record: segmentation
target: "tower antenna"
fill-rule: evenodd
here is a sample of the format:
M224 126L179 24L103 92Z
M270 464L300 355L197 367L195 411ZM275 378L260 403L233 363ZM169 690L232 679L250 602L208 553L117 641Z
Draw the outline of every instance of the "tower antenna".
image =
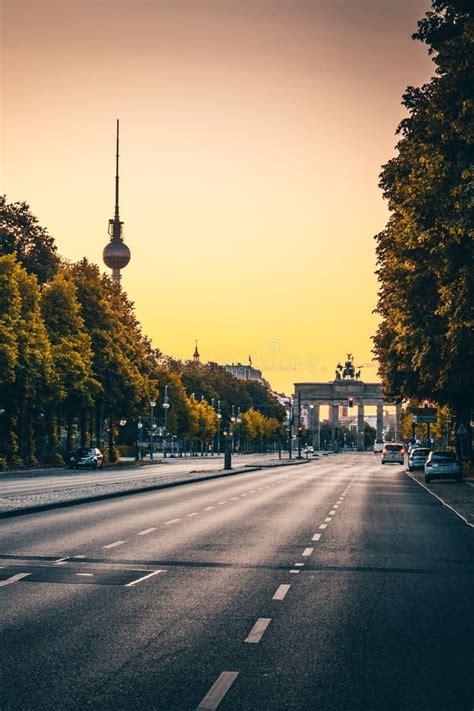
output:
M119 118L116 121L116 164L115 187L115 208L114 219L119 222Z

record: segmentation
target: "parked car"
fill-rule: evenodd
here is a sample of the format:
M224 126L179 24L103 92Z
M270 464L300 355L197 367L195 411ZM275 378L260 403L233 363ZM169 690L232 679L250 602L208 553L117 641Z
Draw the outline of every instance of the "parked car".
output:
M79 449L70 457L69 468L89 467L93 469L103 469L103 456L98 448L85 448L83 449Z
M462 481L462 465L457 455L454 451L445 451L439 450L430 452L429 456L424 466L425 478L425 482L429 483L432 480L438 478L453 478L458 481Z
M304 450L306 454L314 454L314 447L310 445L306 445Z
M419 447L415 447L410 450L408 456L408 469L410 472L416 469L423 469L428 457L430 452L430 448Z
M404 464L405 446L401 443L385 443L382 452L382 456L381 463L384 464L393 462L395 463Z
M384 441L382 440L376 439L374 442L373 450L374 454L381 453L383 450L384 445Z

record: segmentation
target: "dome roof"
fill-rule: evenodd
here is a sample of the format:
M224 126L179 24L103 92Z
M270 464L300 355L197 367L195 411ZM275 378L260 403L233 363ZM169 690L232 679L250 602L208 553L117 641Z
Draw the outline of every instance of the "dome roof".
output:
M103 258L105 265L112 269L122 269L129 263L131 256L130 250L124 242L116 240L111 240L106 246L103 251Z

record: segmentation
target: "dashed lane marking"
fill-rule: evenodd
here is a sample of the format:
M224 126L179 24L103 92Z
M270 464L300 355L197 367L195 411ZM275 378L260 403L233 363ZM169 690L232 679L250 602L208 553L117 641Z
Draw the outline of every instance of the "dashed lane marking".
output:
M222 700L237 677L240 672L233 672L225 671L227 672L222 672L207 694L202 700L197 708L197 711L215 711L218 707Z
M218 505L222 505L227 503L227 500L223 501L218 502Z
M302 554L303 557L308 557L313 553L314 549L315 548L310 547L306 547L308 548L305 548Z
M332 522L332 517L326 517L325 520L326 523L330 522L331 520Z
M192 517L198 515L198 512L193 512L186 515L188 517Z
M248 643L255 644L259 643L262 637L271 621L271 618L259 618L255 623L244 642Z
M299 562L294 564L294 567L304 567L305 564L301 562Z
M313 535L312 540L313 541L319 541L321 537L322 534L318 533L317 533Z
M0 587L9 585L14 583L30 575L32 573L19 573L10 577L5 580L0 581Z
M76 573L76 576L83 577L93 577L93 574L91 573Z
M113 543L102 546L103 549L110 549L121 545L127 542L124 540L114 541Z
M175 518L164 522L164 525L167 525L175 523L181 520L180 518Z
M291 574L299 574L300 571L295 569L290 569L289 572Z
M327 528L327 524L324 523L320 525L319 528L319 529L323 530Z
M332 509L329 513L330 516L334 516L336 514L336 510L334 509Z
M146 535L156 530L156 527L151 527L147 529L145 529L143 530L138 533L136 534L140 536Z
M158 569L158 570L152 572L148 574L130 582L125 585L125 587L128 587L133 586L147 579L160 573L164 572L166 571L162 569Z
M213 506L207 506L209 507L205 507L204 510L205 511L207 511L216 508Z
M273 597L272 596L272 600L282 601L285 597L291 586L292 585L286 584L281 584L277 589Z

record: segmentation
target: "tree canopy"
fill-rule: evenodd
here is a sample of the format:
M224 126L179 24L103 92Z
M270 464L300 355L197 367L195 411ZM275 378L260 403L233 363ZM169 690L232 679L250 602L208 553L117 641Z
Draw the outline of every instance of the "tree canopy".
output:
M474 23L471 3L466 0L434 0L432 9L419 23L414 38L425 43L436 64L436 76L419 88L409 87L402 98L409 115L398 126L397 154L382 169L380 184L390 211L390 218L384 230L376 236L380 288L377 310L382 319L373 341L387 395L397 400L429 397L438 403L451 407L458 421L468 425L474 390L474 316L473 303L474 281L474 242L472 228L473 185L472 180L474 126L473 119L473 102Z

